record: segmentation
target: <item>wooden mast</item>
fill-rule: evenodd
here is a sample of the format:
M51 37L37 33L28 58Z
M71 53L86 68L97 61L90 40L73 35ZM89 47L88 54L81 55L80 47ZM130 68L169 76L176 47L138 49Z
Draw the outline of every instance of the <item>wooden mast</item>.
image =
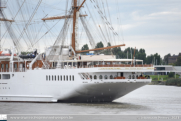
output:
M79 53L93 51L100 50L109 49L117 47L125 46L125 44L113 46L106 47L102 48L90 49L90 50L76 51L75 44L75 33L76 19L77 16L76 15L77 11L79 11L81 7L82 7L86 0L84 0L80 6L77 6L77 0L74 0L74 4L73 9L74 7L73 18L73 26L72 41L72 48L74 49L75 53Z
M74 0L74 6L73 19L73 27L72 40L72 47L74 50L75 52L75 27L76 21L76 17L77 7L78 9L77 4L77 0Z

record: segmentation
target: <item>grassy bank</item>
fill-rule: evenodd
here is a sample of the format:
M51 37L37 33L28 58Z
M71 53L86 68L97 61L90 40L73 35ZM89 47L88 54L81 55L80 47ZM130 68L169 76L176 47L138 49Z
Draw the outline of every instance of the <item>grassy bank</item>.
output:
M150 76L152 79L151 85L170 85L181 86L181 79L179 77L181 76L177 75L176 74L176 79L174 75L174 77L170 77L167 75L158 75L160 76L156 75L150 75Z
M170 85L177 86L181 86L181 79L170 78L172 79L168 79L165 83L165 85Z

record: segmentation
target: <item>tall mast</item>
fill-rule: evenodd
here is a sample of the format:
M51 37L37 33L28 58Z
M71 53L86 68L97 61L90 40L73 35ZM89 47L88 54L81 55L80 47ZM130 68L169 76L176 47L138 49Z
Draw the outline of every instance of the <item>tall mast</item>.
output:
M77 0L74 0L74 6L73 19L73 27L72 40L72 47L74 50L75 52L75 30L76 18L76 14L78 6L77 5Z

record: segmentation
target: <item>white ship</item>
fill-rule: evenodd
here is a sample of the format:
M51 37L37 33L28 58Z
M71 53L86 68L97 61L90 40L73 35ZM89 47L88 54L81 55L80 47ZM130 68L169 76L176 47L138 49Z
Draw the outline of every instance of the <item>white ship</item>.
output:
M113 55L81 55L78 53L93 51L115 48L116 47L125 46L124 44L120 45L116 45L112 46L86 50L76 50L78 41L77 33L79 17L85 16L83 15L79 15L79 11L86 1L86 0L83 1L77 5L77 0L72 0L73 6L70 10L70 14L59 18L65 18L64 29L60 33L64 36L66 30L66 26L70 19L73 19L73 25L72 40L69 46L65 46L64 41L65 37L62 38L61 41L57 41L58 39L55 42L51 47L46 49L45 52L37 54L37 50L36 49L32 55L19 55L14 53L20 50L19 46L20 46L19 42L11 36L14 44L14 48L10 50L8 49L2 50L0 53L0 101L17 101L40 102L110 102L123 96L130 92L151 82L151 79L148 77L143 77L143 73L155 71L153 65L145 65L142 60L134 59L118 59ZM9 27L8 22L12 22L15 20L10 20L5 17L1 6L1 16L4 16L0 20L5 22ZM58 19L55 17L48 17L43 20ZM13 34L11 29L9 33ZM143 64L136 64L141 62Z

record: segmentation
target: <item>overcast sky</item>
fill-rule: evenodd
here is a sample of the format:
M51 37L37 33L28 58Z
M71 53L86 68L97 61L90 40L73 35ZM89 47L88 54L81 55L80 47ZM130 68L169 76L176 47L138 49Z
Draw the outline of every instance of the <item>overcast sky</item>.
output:
M119 0L120 4L121 14L124 36L125 44L129 47L145 48L147 54L152 54L157 53L161 54L162 57L167 54L169 53L178 55L179 52L181 52L181 0Z
M124 42L127 46L121 48L124 49L128 47L144 48L146 51L147 55L158 53L163 57L165 55L169 53L178 55L179 52L181 52L181 0L107 0L109 4L109 8L112 18L118 14L116 10L116 5L119 1L119 9L120 13L119 13L121 21L121 25L118 25L113 19L114 26L120 26L121 29L122 27L123 35L121 38L124 38ZM43 1L40 7L41 14L35 16L35 19L41 21L40 17L41 18L45 17L46 15L51 16L60 14L63 15L65 8L65 0L43 0ZM56 28L52 32L57 36L60 30L60 26L56 26ZM14 0L9 0L9 6L14 12L14 8L10 6L15 5L11 2ZM31 3L34 8L37 3L37 0L32 0ZM4 39L3 41L4 45L9 46L8 40ZM36 38L40 38L43 34L47 32L47 30L41 31L42 35ZM39 28L44 24L43 21L39 24ZM85 1L90 4L90 0ZM16 11L12 14L16 16ZM41 40L45 41L46 37ZM49 43L52 44L54 39ZM19 0L22 2L24 0ZM29 0L25 1L30 2ZM52 10L50 9L55 8ZM33 7L32 10L33 12Z

